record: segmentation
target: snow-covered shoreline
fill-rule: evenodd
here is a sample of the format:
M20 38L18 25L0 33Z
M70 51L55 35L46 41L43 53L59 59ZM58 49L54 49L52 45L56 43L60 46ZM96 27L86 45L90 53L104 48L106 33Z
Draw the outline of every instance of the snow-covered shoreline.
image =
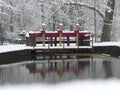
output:
M25 44L21 45L23 44L9 44L7 45L1 45L0 48L0 53L12 52L13 51L27 50L33 49L33 47L27 46ZM93 43L94 48L95 47L100 46L115 46L120 47L120 42L103 42L99 43Z
M17 44L11 44L9 45L4 45L0 46L0 53L3 53L15 51L26 50L34 48L32 47L26 46L25 44L21 45Z
M98 43L93 43L93 45L94 47L99 46L116 46L120 47L120 42L102 42Z
M30 85L31 84L25 85L8 85L2 86L1 85L0 90L16 90L17 87L17 90L28 90L26 89L33 90L37 90L41 89L46 90L63 90L61 89L65 90L63 89L68 90L81 90L79 89L90 90L88 89L97 90L95 89L102 90L100 89L107 90L105 89L110 90L111 90L115 88L119 89L120 88L119 86L120 82L119 79L112 79L108 80L97 80L99 81L95 80L82 81L78 81L69 83L62 83L54 85L49 86L51 85L38 84L34 84ZM4 45L0 46L0 53L9 52L13 51L26 50L33 49L33 47L27 46L25 44L21 45L17 44L13 44L11 45ZM99 46L97 47L104 46L116 46L120 47L120 42L104 42L100 43L94 43L93 46L95 47Z
M0 90L16 90L17 87L17 90L75 90L73 89L78 90L82 90L80 89L87 90L97 90L95 89L99 90L103 89L101 90L112 90L116 88L116 90L119 90L120 88L119 86L120 82L119 80L115 79L112 79L108 80L86 80L82 81L84 80L72 82L66 83L62 83L53 85L45 84L36 84L20 85L7 85L0 87Z

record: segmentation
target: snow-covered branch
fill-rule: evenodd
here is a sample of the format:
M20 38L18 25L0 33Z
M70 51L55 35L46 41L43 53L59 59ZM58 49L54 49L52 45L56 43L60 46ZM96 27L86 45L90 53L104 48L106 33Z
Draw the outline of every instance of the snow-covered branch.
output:
M47 21L48 21L47 24L49 23L50 19L52 19L52 18L58 11L64 7L74 5L79 5L81 7L86 7L87 8L95 11L104 19L105 16L104 16L103 12L102 12L94 7L88 4L84 3L63 3L63 5L62 5L55 10L52 14Z
M105 17L103 12L102 12L98 9L93 6L90 5L85 3L69 3L69 5L78 5L83 7L87 7L86 8L96 11L103 19ZM68 5L67 3L64 4Z
M9 16L6 12L0 12L0 15Z
M5 2L4 2L1 0L0 1L0 7L5 7L3 8L9 9L14 11L15 9L15 8Z

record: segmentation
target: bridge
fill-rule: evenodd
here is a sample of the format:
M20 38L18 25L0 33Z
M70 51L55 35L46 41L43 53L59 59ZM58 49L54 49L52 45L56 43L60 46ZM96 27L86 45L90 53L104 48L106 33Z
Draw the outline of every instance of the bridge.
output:
M62 30L62 27L61 27L56 31L47 31L44 26L43 27L40 31L34 32L29 32L29 40L27 41L27 45L30 46L31 46L35 49L33 50L50 50L48 51L57 50L68 50L70 52L71 52L70 50L75 50L79 51L84 50L86 49L91 51L92 53L93 49L93 33L92 33L88 31L80 31L77 26L73 31L68 31Z

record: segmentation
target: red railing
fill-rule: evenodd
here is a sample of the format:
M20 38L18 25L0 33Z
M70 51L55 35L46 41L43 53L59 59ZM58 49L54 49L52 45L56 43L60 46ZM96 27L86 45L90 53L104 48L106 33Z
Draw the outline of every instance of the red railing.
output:
M71 31L64 31L60 32L56 31L50 32L52 31L45 31L44 34L44 39L45 37L44 41L42 40L36 40L37 37L41 37L42 38L43 37L43 33L41 32L35 32L29 33L30 38L31 38L35 39L33 40L34 44L33 46L37 44L37 43L42 44L43 41L45 44L50 44L52 47L53 43L56 47L56 44L59 44L61 42L63 45L64 47L66 43L68 47L69 46L70 46L71 43L75 43L73 44L77 43L78 41L78 45L76 44L76 46L90 46L93 47L93 33L86 31L77 31L79 32ZM61 36L62 40L60 40L60 34L61 32ZM77 32L78 36L76 34ZM78 40L75 39L78 38Z

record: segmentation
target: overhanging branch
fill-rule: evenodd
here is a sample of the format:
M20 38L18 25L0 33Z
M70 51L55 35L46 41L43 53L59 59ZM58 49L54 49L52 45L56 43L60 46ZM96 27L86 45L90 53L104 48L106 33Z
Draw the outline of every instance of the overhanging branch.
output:
M77 5L81 7L85 7L91 10L94 10L95 11L104 19L105 16L104 15L101 11L90 5L85 3L63 3L63 5L55 10L52 14L47 21L48 21L46 25L47 25L54 15L61 9L66 6L68 6L71 5L69 6L73 5Z

